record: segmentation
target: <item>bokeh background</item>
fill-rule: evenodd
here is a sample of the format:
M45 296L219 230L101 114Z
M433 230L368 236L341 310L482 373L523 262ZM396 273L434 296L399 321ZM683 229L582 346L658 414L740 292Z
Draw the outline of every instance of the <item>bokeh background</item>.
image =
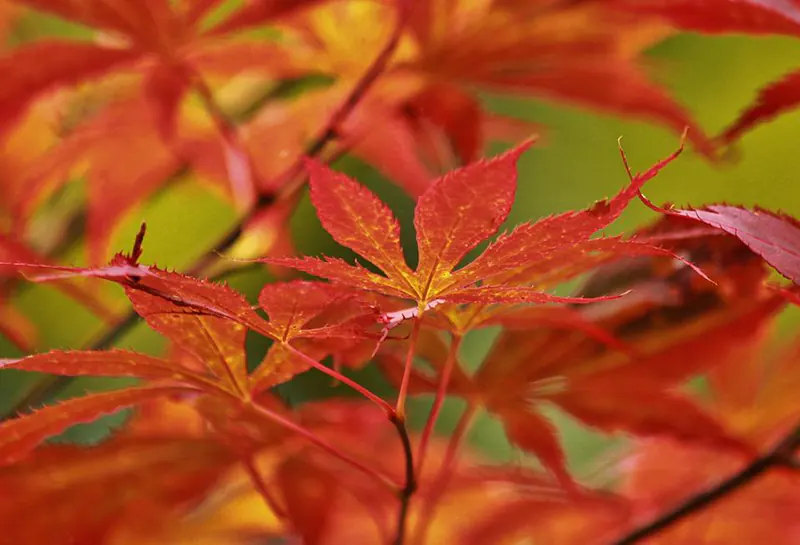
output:
M629 122L571 107L559 107L531 98L485 95L483 99L492 110L543 125L542 139L521 161L520 187L509 225L588 205L617 191L627 180L617 150L617 138L621 135L634 170L642 170L677 147L677 135L645 122ZM674 36L652 48L647 55L654 72L711 135L721 130L754 98L756 90L800 64L800 41L786 38L707 37L687 34ZM646 192L653 201L697 205L721 201L762 206L800 215L800 112L788 114L749 133L716 164L689 151L646 187ZM128 249L142 219L148 223L144 260L182 271L236 222L236 211L215 194L188 180L179 180L129 217L115 235L113 248ZM78 348L90 340L103 328L99 321L51 288L27 285L16 298L42 332L41 348ZM414 240L410 224L414 203L373 169L347 156L335 165L373 188L389 203L406 227L405 240ZM322 230L306 198L292 220L292 232L297 249L308 254L348 255ZM570 463L578 473L591 471L588 460L609 444L564 416L553 413L566 440ZM469 441L489 456L501 460L520 457L507 444L499 427L485 415L474 426ZM43 35L77 35L83 30L39 14L27 16L11 38L26 42ZM330 391L329 379L310 372L284 388L281 393L291 402L298 403ZM6 412L36 378L29 374L2 372L0 376L0 411ZM90 425L78 426L57 440L95 442L124 422L124 412ZM157 354L164 342L141 324L120 342L119 346ZM264 270L250 269L227 278L232 285L253 297L270 275ZM478 365L494 335L488 329L470 336L463 346L463 358L472 365ZM635 228L654 216L640 203L634 203L610 231L616 233ZM118 387L120 380L82 379L73 383L63 396L79 395L91 390ZM437 431L448 434L458 403L447 404ZM386 388L374 369L355 374L380 390ZM267 347L261 340L250 339L252 364L257 363ZM20 356L9 343L0 337L0 358ZM430 402L416 399L411 412L423 419ZM63 258L65 263L81 263L81 250L77 246ZM62 198L81 199L81 184L75 184ZM785 332L798 319L790 311L782 322ZM509 144L493 143L487 153L498 152ZM118 287L98 286L120 296Z

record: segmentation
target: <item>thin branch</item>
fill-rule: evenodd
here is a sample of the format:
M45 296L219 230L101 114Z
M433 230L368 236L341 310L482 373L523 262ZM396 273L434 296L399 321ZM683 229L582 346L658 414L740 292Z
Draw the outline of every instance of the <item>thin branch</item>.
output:
M405 540L408 515L411 499L417 489L417 485L414 467L413 452L410 440L404 419L393 413L390 417L390 421L395 427L398 433L402 443L405 461L405 483L402 489L399 490L400 507L398 513L397 528L391 545L403 545Z
M442 407L446 395L453 369L455 365L462 338L460 335L453 334L448 354L444 366L441 371L434 401L425 426L422 433L418 449L417 460L417 474L421 474L424 466L424 462L429 442Z
M384 400L359 384L338 372L324 365L305 354L289 344L284 342L283 348L313 367L353 389L380 407L388 415L390 419L394 417L396 413L394 408Z
M405 2L400 2L397 22L388 41L319 134L305 150L304 156L317 156L322 152L328 143L336 137L340 127L352 113L371 87L385 70L398 45L408 18L409 10ZM277 187L285 187L281 194L261 193L252 207L246 211L234 227L226 234L188 270L189 274L199 276L215 262L219 255L232 247L241 236L245 227L259 211L271 205L277 200L291 199L304 185L305 177L298 177L302 171L302 157L298 157L296 161L278 178L287 182ZM28 408L40 406L60 393L74 381L76 377L49 376L43 378L0 419L4 421L14 417ZM98 339L89 345L89 349L99 350L111 347L138 323L140 317L132 310Z
M794 451L800 448L800 424L799 424L771 450L763 456L757 458L737 473L717 484L693 496L671 510L667 511L648 522L635 528L623 537L609 543L609 545L632 545L660 533L678 522L697 514L721 499L743 488L756 480L769 470L775 467L785 465L787 460L791 460Z
M373 478L377 481L393 489L398 488L398 484L386 476L372 468L368 467L360 461L346 454L308 430L295 422L277 413L258 404L249 403L244 405L247 408L258 415L270 420L296 433L324 451L336 458L346 463L357 470Z
M409 386L415 348L421 326L421 321L418 316L413 322L412 331L410 336L408 349L402 378L398 393L398 397L395 410L400 419L405 419L405 403Z

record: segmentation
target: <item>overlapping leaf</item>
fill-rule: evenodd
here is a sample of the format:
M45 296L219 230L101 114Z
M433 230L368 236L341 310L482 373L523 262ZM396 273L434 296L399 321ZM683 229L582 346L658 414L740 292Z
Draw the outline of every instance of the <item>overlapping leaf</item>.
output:
M725 365L714 370L711 376L713 410L757 447L767 449L800 418L796 397L800 376L797 363L798 352L796 345L782 347L774 361L767 363L759 349L734 354ZM800 535L796 515L800 510L800 480L794 471L776 467L748 486L710 506L705 510L667 529L652 540L656 544L674 543L675 539L703 542L732 542L765 541L787 545L796 541ZM654 511L674 506L699 489L713 485L740 470L749 461L730 452L722 452L662 440L637 445L623 463L624 491L632 499L634 516L645 517Z
M235 460L220 444L211 441L185 438L137 438L116 439L92 449L64 445L48 446L18 464L0 469L0 487L9 492L0 499L0 518L7 527L3 540L20 544L49 543L64 543L64 536L87 543L104 543L113 534L131 526L141 531L152 532L171 521L169 516L176 517L188 511L201 501L220 476Z
M4 494L0 501L0 519L9 526L5 536L16 543L30 544L43 542L60 543L71 540L96 543L121 542L127 534L135 534L145 540L151 536L166 537L180 520L196 510L221 483L237 462L237 452L230 449L197 410L185 400L162 400L142 404L124 431L99 446L49 445L43 446L18 463L0 469L0 487L15 494ZM277 444L262 443L258 447L269 450Z
M2 436L0 443L0 463L7 464L15 462L23 458L45 439L57 435L73 425L79 423L92 421L103 415L116 412L126 407L167 396L185 394L198 391L187 387L165 386L154 386L150 387L130 388L68 400L58 405L46 407L26 416L20 417L0 424L0 432Z
M698 222L671 217L638 235L653 240L660 238L669 249L683 254L704 269L717 284L699 278L689 267L668 257L627 257L601 268L589 280L581 294L592 296L630 288L634 290L628 297L580 306L581 321L546 321L547 308L529 317L529 328L524 328L524 321L501 333L479 371L470 380L457 371L449 391L488 408L501 419L511 442L535 454L566 483L570 483L556 430L537 409L552 403L588 424L608 432L623 431L637 435L667 435L681 439L739 447L743 445L724 425L675 388L692 376L724 363L726 357L756 343L765 327L785 304L781 296L763 285L766 273L763 261L734 237L698 232ZM417 371L410 382L413 392L435 391L436 382ZM443 367L441 355L426 353L437 370ZM620 340L615 344L607 342L609 332ZM608 332L599 336L597 329Z
M281 342L273 344L262 362L250 378L251 391L257 393L283 382L310 368L309 360L300 358L294 350L298 350L315 360L320 360L336 350L338 346L349 346L351 342L361 340L367 326L374 321L374 314L367 309L356 305L349 308L345 303L354 295L331 285L319 282L296 281L265 285L259 296L259 304L269 317L271 326Z
M491 1L485 2L435 0L412 10L408 35L396 54L394 68L387 73L382 86L406 85L412 80L418 87L386 105L414 108L414 104L449 103L456 109L459 103L450 101L455 95L461 102L471 103L472 87L536 95L624 115L656 120L678 131L691 125L693 142L705 153L712 153L713 145L694 124L686 111L646 77L636 58L643 49L666 35L665 26L652 14L633 14L606 2L583 2L575 4ZM291 46L308 56L297 55L295 61L317 69L333 70L346 76L359 70L365 61L359 53L363 43L373 43L378 29L386 26L388 8L368 2L351 2L345 7L332 4L303 14L285 25L297 36ZM461 130L456 134L443 114L422 115L418 120L443 127L448 146L465 161L474 160L471 150L486 137L487 115L473 103L459 110L466 115L458 121ZM352 30L347 35L336 31L342 26Z
M190 5L175 5L165 0L154 0L146 2L132 2L128 0L91 0L77 4L60 0L22 0L21 4L91 27L117 34L121 37L122 47L57 40L39 42L17 49L3 60L4 71L10 84L4 87L3 104L3 120L6 124L21 113L41 93L50 89L105 75L115 70L141 71L146 77L151 66L162 63L169 67L175 66L202 70L204 62L220 65L220 59L235 58L218 46L221 38L249 24L263 24L271 17L284 15L293 10L304 8L307 2L294 2L279 9L263 9L256 16L251 9L241 14L236 22L229 22L224 33L216 35L201 25L205 17L219 2L206 2ZM173 100L173 94L168 93L150 96L158 100ZM37 71L26 70L27 64L32 59L39 61ZM270 59L262 59L260 67L268 66Z
M725 204L715 204L696 209L673 210L675 214L693 219L722 230L738 238L785 277L796 283L800 282L800 222L791 216L758 208L751 209Z
M269 43L231 40L229 35L250 24L263 24L273 16L282 16L304 7L311 2L298 2L266 8L241 10L223 33L205 25L206 16L220 5L219 1L180 5L161 0L143 3L124 0L92 0L79 4L57 0L32 0L23 4L115 35L114 44L50 40L39 41L13 50L0 59L0 66L7 83L0 94L3 115L0 130L9 129L45 92L66 89L86 81L102 79L105 87L95 86L89 108L101 111L49 151L31 170L14 173L27 188L10 203L19 222L24 222L41 200L70 174L89 173L89 246L93 264L104 261L108 237L123 213L143 201L187 164L202 169L201 150L211 148L224 157L223 177L211 180L224 186L239 204L247 205L253 199L253 180L239 137L232 130L216 128L206 119L189 123L181 107L186 97L194 92L208 93L206 77L231 77L247 71L268 71L276 78L289 76L283 53ZM75 110L74 99L63 93L61 110ZM107 135L121 131L126 133L113 139Z

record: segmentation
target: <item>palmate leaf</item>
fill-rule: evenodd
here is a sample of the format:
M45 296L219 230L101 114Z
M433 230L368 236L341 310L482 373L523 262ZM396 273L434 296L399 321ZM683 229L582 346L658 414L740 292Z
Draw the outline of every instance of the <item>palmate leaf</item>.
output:
M289 345L315 360L321 360L341 347L348 347L352 342L364 339L364 332L375 320L376 314L359 305L349 308L343 304L353 298L353 293L330 284L319 282L293 281L266 284L259 295L259 304L269 317L271 326L281 342L273 344L258 367L250 377L250 390L255 395L309 369L311 365L307 359L301 358L290 349Z
M264 319L242 295L227 286L138 263L145 228L143 224L130 255L118 253L107 267L84 268L20 262L0 262L0 269L26 273L33 281L61 281L79 277L98 278L121 284L136 311L155 330L174 343L175 347L194 361L190 364L154 359L127 352L117 352L105 371L98 360L103 352L72 352L79 360L62 370L42 355L27 364L48 367L40 370L60 374L87 374L84 368L98 369L98 374L152 378L187 379L190 384L200 384L212 393L226 393L245 400L314 367L341 377L318 362L327 355L352 349L353 345L368 338L368 328L376 323L377 313L370 303L356 301L351 290L320 282L281 282L265 285L259 297L259 303L270 319ZM252 375L248 374L244 343L248 329L275 341L264 359ZM176 371L172 378L161 372L170 368ZM207 375L197 375L196 369L207 369ZM86 356L86 368L79 362Z
M570 271L560 281L598 264L593 252L603 243L614 252L624 253L626 245L642 249L642 243L617 240L613 243L592 241L589 237L616 219L646 181L677 156L680 150L634 179L631 184L612 199L600 202L587 210L563 214L532 224L525 224L502 236L471 263L461 268L457 267L468 251L495 234L509 213L516 186L516 161L531 143L527 142L496 158L480 161L452 172L434 181L417 202L414 220L419 251L419 263L413 272L406 263L399 244L399 224L389 210L377 197L355 182L318 164L310 163L312 198L323 226L337 242L354 250L382 269L385 277L337 260L281 258L264 260L269 263L288 266L349 286L416 301L421 312L442 301L491 303L568 301L583 302L581 298L566 298L549 295L536 285L538 278L533 273L511 287L507 277L522 274L546 260L549 270L561 267ZM650 248L650 252L663 254L664 250ZM582 269L581 258L586 258L586 266Z
M165 287L180 300L174 303L160 296L141 291L136 287L126 287L126 294L134 306L135 311L146 320L149 326L169 339L181 349L191 354L208 369L215 378L224 384L226 388L243 395L248 391L247 363L244 348L246 326L229 318L193 312L184 306L184 291L191 287L191 283L183 280L179 275L175 275ZM207 291L215 298L214 305L222 302L224 296L234 302L225 306L239 308L241 313L249 316L254 321L257 317L244 310L249 308L247 301L237 293L223 286L214 286ZM179 282L183 283L183 290L178 286Z

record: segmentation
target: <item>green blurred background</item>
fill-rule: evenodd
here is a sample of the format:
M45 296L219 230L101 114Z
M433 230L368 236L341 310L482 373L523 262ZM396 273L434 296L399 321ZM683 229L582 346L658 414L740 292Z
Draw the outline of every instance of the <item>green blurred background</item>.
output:
M642 170L675 149L679 136L644 122L632 122L530 99L485 96L486 105L499 112L533 121L547 127L542 142L522 158L519 194L509 224L588 205L617 191L627 180L617 152L617 138L621 135L634 170ZM800 41L788 39L713 38L681 34L655 47L648 53L654 72L711 135L716 133L734 119L740 110L753 100L756 90L800 64ZM795 177L800 168L800 112L787 114L747 135L729 159L715 165L688 151L646 187L646 193L655 201L698 205L716 201L755 204L800 215L800 187ZM182 180L159 194L148 206L132 214L115 236L114 248L128 249L141 220L148 222L144 261L183 270L235 222L235 210L202 187ZM102 328L98 321L47 286L29 286L19 292L18 301L42 330L41 348L80 348ZM306 198L291 223L297 247L304 253L345 255L321 229ZM396 188L360 162L346 158L337 165L372 187L389 203L408 228L414 204ZM566 440L572 465L580 471L605 442L561 415L556 415ZM496 424L483 416L473 429L470 442L497 460L516 458ZM0 410L5 412L36 377L26 374L3 371L0 375ZM115 415L95 424L76 427L65 436L69 440L92 442L123 421L125 415ZM293 402L316 396L329 382L311 373L282 391ZM148 352L157 352L164 346L160 338L140 325L118 345ZM465 360L474 365L479 363L494 333L485 330L468 338L463 350ZM253 297L267 278L263 270L232 275L230 284ZM649 220L653 213L635 202L610 232L627 230ZM79 395L88 391L119 386L120 381L82 379L71 386L64 396ZM28 39L40 32L72 30L47 20L26 21ZM459 409L459 403L448 403L439 430L447 434ZM417 424L422 421L430 400L416 400L411 410ZM258 338L249 341L253 363L259 361L266 347ZM0 357L19 356L6 341L0 339ZM355 376L384 386L374 371L368 370ZM791 315L784 322L797 322ZM492 153L502 148L493 144Z

